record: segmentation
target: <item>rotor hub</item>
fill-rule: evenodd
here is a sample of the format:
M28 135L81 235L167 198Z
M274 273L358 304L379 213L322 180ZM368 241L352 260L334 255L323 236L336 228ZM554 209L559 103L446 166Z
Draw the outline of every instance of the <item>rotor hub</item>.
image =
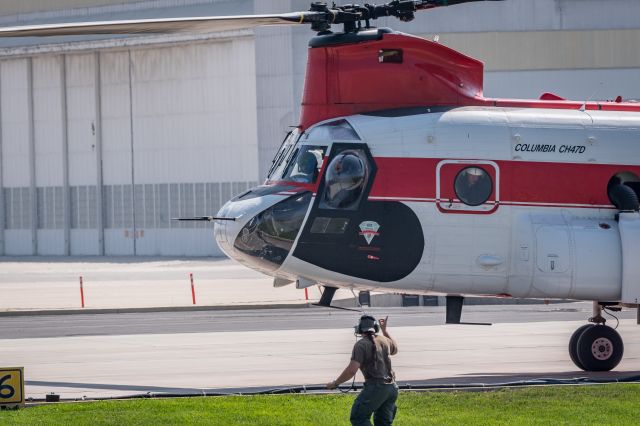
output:
M365 3L364 5L354 4L350 4L339 6L334 4L330 7L324 2L315 2L311 3L310 12L320 13L319 17L315 17L310 21L312 30L317 32L322 35L331 33L331 26L334 24L342 24L344 27L344 33L349 33L371 28L370 21L383 17L393 16L404 22L412 21L415 17L415 12L422 9L426 9L448 4L440 0L395 0L388 3L380 5L376 5Z

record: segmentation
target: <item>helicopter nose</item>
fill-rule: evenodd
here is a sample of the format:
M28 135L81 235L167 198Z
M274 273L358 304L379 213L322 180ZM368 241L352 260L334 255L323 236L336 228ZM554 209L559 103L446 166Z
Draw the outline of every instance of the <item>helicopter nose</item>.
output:
M229 257L251 268L270 275L281 266L292 248L295 240L301 229L312 199L312 193L308 191L303 191L291 194L273 194L262 196L244 198L240 196L226 203L217 216L237 219L233 221L217 221L214 230L215 238L223 252Z
M250 219L266 209L274 202L278 202L280 200L266 200L264 196L259 198L252 198L251 200L233 199L226 203L217 214L218 217L231 218L235 218L235 220L215 221L214 233L216 241L223 252L229 257L236 260L240 260L238 255L234 247L234 242L242 229Z

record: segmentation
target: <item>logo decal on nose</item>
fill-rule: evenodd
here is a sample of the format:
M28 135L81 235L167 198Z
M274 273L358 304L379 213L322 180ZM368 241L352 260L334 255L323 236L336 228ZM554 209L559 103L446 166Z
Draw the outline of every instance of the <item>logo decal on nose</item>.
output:
M380 225L376 222L372 221L363 221L359 226L361 232L358 234L364 236L365 239L368 245L370 245L372 241L376 236L380 235L378 231L380 229Z

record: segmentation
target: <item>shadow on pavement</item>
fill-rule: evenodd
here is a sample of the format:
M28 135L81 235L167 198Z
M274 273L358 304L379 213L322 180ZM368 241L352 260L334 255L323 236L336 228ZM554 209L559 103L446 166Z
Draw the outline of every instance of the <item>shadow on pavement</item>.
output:
M640 381L640 371L620 371L598 372L590 372L579 370L573 371L541 373L469 373L453 377L448 377L420 380L414 380L406 381L398 380L398 385L414 386L418 387L420 386L437 387L438 385L451 386L479 386L523 385L573 383L577 384L582 383L619 382L633 382Z
M202 394L204 389L190 388L180 388L149 386L127 385L89 383L67 382L39 381L31 381L33 380L24 382L28 386L35 386L53 388L72 388L97 390L120 391L148 393L146 392L157 393L186 394Z

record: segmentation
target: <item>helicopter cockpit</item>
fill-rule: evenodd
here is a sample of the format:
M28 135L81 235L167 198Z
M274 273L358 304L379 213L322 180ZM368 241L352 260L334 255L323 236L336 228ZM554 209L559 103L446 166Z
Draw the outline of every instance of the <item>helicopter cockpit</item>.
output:
M307 132L302 133L297 129L289 133L273 160L267 179L268 182L289 183L316 184L321 171L331 142L336 141L360 141L359 136L347 121L342 119L314 127Z
M231 257L263 272L273 272L281 266L291 250L302 227L314 194L317 190L327 157L334 142L361 142L359 137L347 120L337 120L314 127L305 133L295 129L285 138L273 161L268 174L266 185L258 187L237 196L223 207L219 215L239 217L234 223L216 223L216 236L221 246ZM326 172L327 190L321 204L327 209L352 208L361 197L368 174L366 164L358 150L347 150L335 156Z

